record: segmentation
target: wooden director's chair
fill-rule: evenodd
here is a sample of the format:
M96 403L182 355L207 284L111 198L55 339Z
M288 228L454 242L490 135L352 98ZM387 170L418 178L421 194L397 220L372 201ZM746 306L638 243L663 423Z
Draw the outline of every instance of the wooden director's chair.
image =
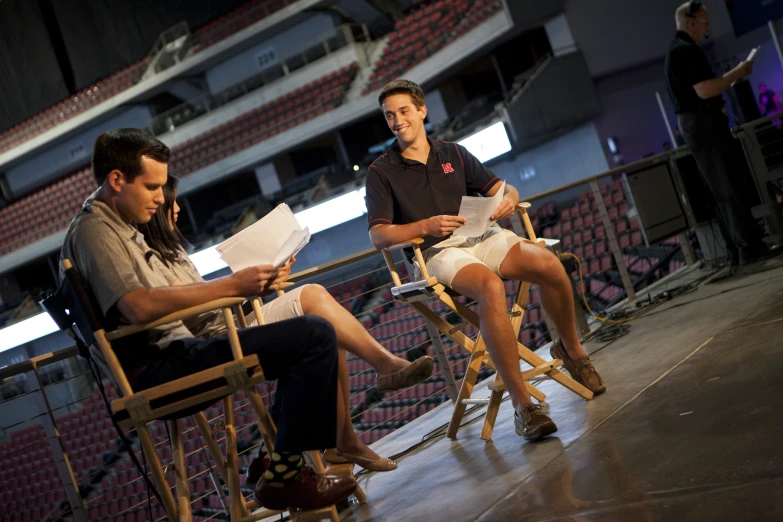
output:
M471 353L470 361L457 397L447 432L448 438L455 439L467 406L471 404L487 404L487 411L481 435L482 440L490 440L502 399L506 387L497 372L494 381L488 386L491 391L490 398L470 398L483 363L496 371L495 365L488 354L481 333L473 340L461 331L468 323L480 331L479 315L456 299L460 294L429 276L420 248L423 239L417 238L407 242L398 244L382 250L394 284L392 294L394 298L410 305L438 330ZM528 381L537 377L547 376L585 399L592 399L592 392L558 369L563 363L561 359L546 361L518 341L519 358L532 367L522 373L527 391L541 403L547 397ZM393 259L392 251L412 248L423 279L403 284ZM527 282L520 282L510 313L511 322L517 339L521 327L531 285ZM522 202L517 206L529 238L523 241L546 248L546 241L537 239L527 213L530 203ZM428 307L428 301L440 301L464 321L455 327ZM451 368L446 364L443 371L451 374ZM438 342L434 342L436 349L443 346ZM439 361L448 361L443 355Z
M230 519L234 522L251 522L279 514L282 511L264 510L254 501L246 501L240 489L239 466L232 394L242 389L249 399L267 450L274 451L275 425L255 387L266 380L257 355L243 356L234 316L234 310L241 326L247 326L241 306L244 298L224 298L176 312L144 325L123 326L109 330L96 302L77 269L68 259L62 261L66 277L58 291L59 299L55 304L49 298L42 303L61 329L74 335L73 324L77 327L79 336L86 346L94 345L102 354L123 396L111 402L112 415L124 432L135 427L145 456L150 462L151 473L168 519L185 522L192 521L191 499L180 419L192 414L216 466L229 487ZM112 342L156 327L218 309L222 311L227 327L233 361L139 392L134 392L112 347ZM171 440L177 499L173 495L146 424L155 420L167 421ZM224 429L226 440L226 455L222 452L215 434L202 410L221 399L223 400L224 422L217 427ZM338 520L335 505L318 510L302 511L290 508L292 519L297 521ZM317 450L311 458L319 473L323 473L324 467ZM252 304L257 316L262 318L259 298L252 298Z

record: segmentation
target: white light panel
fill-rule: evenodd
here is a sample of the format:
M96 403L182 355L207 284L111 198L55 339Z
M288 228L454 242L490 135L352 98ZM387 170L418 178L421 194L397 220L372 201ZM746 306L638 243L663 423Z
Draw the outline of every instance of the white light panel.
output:
M511 150L511 144L504 123L500 121L457 142L462 145L480 161L483 163L501 155Z

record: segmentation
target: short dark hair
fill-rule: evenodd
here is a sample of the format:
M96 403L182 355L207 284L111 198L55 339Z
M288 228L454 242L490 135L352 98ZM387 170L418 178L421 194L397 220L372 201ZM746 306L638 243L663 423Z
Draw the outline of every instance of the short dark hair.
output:
M132 183L137 175L141 175L141 157L145 156L162 163L168 163L170 156L170 149L163 143L143 130L132 128L122 128L103 133L96 139L93 150L92 163L93 174L98 186L102 185L110 172L117 169L124 174L128 182Z
M148 246L161 254L165 264L177 262L181 250L185 250L191 246L174 222L170 228L168 219L171 215L173 223L173 212L178 183L178 178L168 174L167 183L163 186L164 202L148 223L136 223L136 227L143 235Z
M379 105L382 106L384 100L389 96L401 94L408 94L416 107L418 109L425 105L425 99L424 92L418 84L409 80L399 79L400 80L395 80L387 84L380 93L378 100Z

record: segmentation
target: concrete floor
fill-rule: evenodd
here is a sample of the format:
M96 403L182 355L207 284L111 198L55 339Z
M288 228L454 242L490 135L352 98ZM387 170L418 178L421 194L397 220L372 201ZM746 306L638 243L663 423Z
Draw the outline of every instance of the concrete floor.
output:
M742 274L710 284L701 284L697 290L674 299L632 322L630 333L611 343L586 345L608 386L607 393L587 403L550 380L538 385L548 395L549 413L560 429L553 437L537 443L526 443L514 433L511 402L503 403L491 443L479 439L483 408L472 415L477 420L461 429L455 442L438 435L399 460L399 470L362 476L359 481L368 496L368 504L352 506L341 514L341 521L592 521L783 521L783 452L777 446L783 442L783 268L780 259L766 263L764 272ZM374 444L375 451L392 456L420 442L425 435L448 422L452 406L446 404ZM696 270L685 271L677 278L657 285L668 289L703 276ZM489 395L483 386L473 396Z

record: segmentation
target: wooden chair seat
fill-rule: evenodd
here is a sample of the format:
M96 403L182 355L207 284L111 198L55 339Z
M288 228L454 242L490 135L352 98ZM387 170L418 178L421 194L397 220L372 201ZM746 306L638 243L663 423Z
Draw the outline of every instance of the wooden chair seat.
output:
M259 363L258 356L254 354L236 361L232 361L149 389L139 391L128 396L115 399L111 404L114 417L125 431L135 423L146 423L156 420L172 420L189 416L208 408L216 402L239 391L260 384L266 380Z

